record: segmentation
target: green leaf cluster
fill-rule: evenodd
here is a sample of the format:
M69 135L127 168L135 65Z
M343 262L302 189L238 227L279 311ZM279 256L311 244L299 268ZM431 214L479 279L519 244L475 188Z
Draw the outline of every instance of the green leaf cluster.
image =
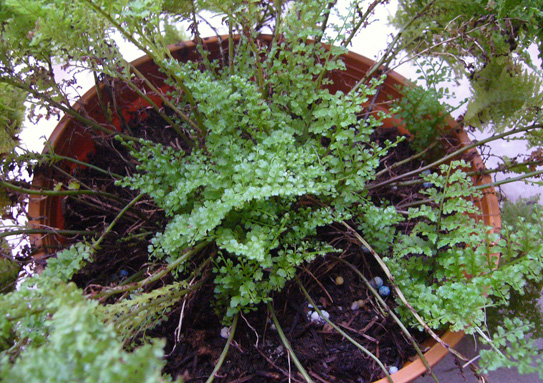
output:
M94 248L86 242L78 242L68 248L56 253L56 257L48 259L47 266L43 273L46 276L59 279L65 282L70 281L74 274L80 270L92 257L94 253Z
M449 165L442 165L440 173L424 174L423 179L433 185L423 193L432 197L435 207L427 205L409 209L408 219L418 219L410 234L400 234L396 240L392 255L385 259L398 285L409 302L432 328L447 326L454 331L462 330L470 334L479 334L481 341L490 347L481 352L480 366L487 372L500 367L516 367L522 374L541 370L531 365L536 359L541 366L542 361L530 336L536 335L541 322L541 314L535 307L540 296L540 277L543 265L541 235L541 205L531 205L532 218L527 220L517 215L509 226L507 221L500 233L495 233L474 218L479 214L471 199L479 197L469 186L470 181L462 170L456 168L465 164L453 162ZM400 310L407 319L411 313L400 302Z
M522 68L520 64L512 62L509 58L499 57L494 59L475 75L471 82L473 96L468 105L464 119L466 123L476 127L482 128L491 124L496 131L502 131L512 125L527 124L537 119L543 103L543 98L541 90L542 82L539 76Z
M452 330L464 330L474 324L479 325L484 322L484 312L480 309L485 306L486 299L484 294L486 287L483 279L478 276L493 269L492 255L497 250L480 244L497 240L497 235L488 233L490 229L473 217L479 212L471 200L478 196L470 185L470 181L461 167L467 166L461 162L454 162L448 165L442 165L439 173L424 174L422 178L433 186L422 193L430 197L435 206L425 205L409 209L407 220L416 219L415 227L407 234L399 235L394 246L393 254L387 261L396 281L412 305L432 328L439 328L445 325L450 325Z
M133 292L129 297L113 304L97 307L100 312L106 325L112 325L117 335L126 345L130 341L137 335L143 335L145 338L145 332L163 321L171 310L190 290L188 283L184 281L169 284L155 289L147 293L142 293L138 291Z
M483 368L484 374L499 368L517 368L520 374L526 374L538 372L540 379L543 379L543 359L539 353L534 339L527 338L527 334L530 334L532 329L530 324L519 318L512 318L504 317L503 321L503 325L499 326L491 339L483 340L483 344L487 345L490 344L495 347L499 347L500 351L493 349L485 349L480 351L480 364Z
M416 153L420 152L424 150L434 143L438 137L446 135L450 129L448 125L450 118L450 112L445 104L441 102L440 98L442 95L433 89L426 89L419 86L412 85L410 86L404 86L401 90L403 98L394 101L394 105L399 111L394 116L399 118L406 129L410 132L411 136L409 140L411 146Z
M339 91L333 94L315 80L328 71L341 69L344 65L338 58L339 52L328 50L318 45L298 43L306 31L272 47L273 54L260 59L261 52L253 53L251 42L242 37L235 50L236 74L231 74L228 68L216 67L215 71L200 71L193 63L165 62L164 67L187 84L192 100L186 99L185 93L171 94L181 105L196 104L203 122L204 144L195 141L195 147L189 152L182 152L146 141L130 145L132 154L139 162L137 173L119 183L149 194L171 219L166 229L152 240L151 253L158 258L166 257L173 262L186 248L211 239L223 253L215 269L224 275L216 280L219 302L231 297L228 313L229 318L240 308L268 300L269 291L281 288L285 280L292 277L294 267L322 252L323 244L306 244L306 239L315 235L318 227L349 218L355 205L364 200L364 185L371 180L380 157L387 151L370 143L370 134L381 122L375 118L360 121L361 105L375 92L378 82L347 95ZM252 77L261 70L266 74L263 87Z
M112 326L104 326L104 317L97 308L98 303L85 298L80 290L72 283L67 284L56 279L40 276L28 279L18 291L0 296L0 338L3 346L0 355L0 376L2 381L49 382L131 382L135 380L143 382L163 382L168 380L160 374L164 363L161 359L163 354L161 341L139 347L131 353L123 350L123 345Z
M467 75L472 88L472 93L465 117L466 123L481 128L489 127L501 131L516 124L524 124L539 120L539 112L543 103L540 96L541 74L529 55L528 50L531 45L537 44L539 51L539 58L543 57L543 36L540 26L543 19L543 2L539 0L522 1L518 0L482 0L476 1L462 0L454 1L440 0L431 2L430 6L421 13L421 9L430 2L423 0L402 0L392 23L402 31L399 45L413 56L438 57L456 71L459 76Z

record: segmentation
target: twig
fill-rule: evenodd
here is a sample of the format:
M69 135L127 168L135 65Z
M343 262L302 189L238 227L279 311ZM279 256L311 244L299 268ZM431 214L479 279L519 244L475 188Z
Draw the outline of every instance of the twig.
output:
M384 2L383 0L374 0L368 7L366 11L360 18L356 25L351 32L351 33L347 39L342 42L342 46L347 47L355 36L358 31L367 20L377 6Z
M107 192L101 192L93 190L46 190L40 189L38 190L34 189L30 189L17 186L5 181L0 181L0 186L2 186L23 194L33 195L50 196L64 196L87 195L100 195L110 197L116 199L119 198Z
M404 25L396 35L379 61L366 73L365 77L360 80L349 92L355 92L362 84L366 83L383 64L387 64L394 56L388 57L393 51L396 45L399 41L404 32L410 27L412 23L424 14L433 4L436 0L432 0L425 5L421 10Z
M276 316L272 305L268 302L268 309L270 312L277 331L284 345L288 352L289 357L291 357L299 371L306 381L308 383L314 383L303 366L302 365L296 356L289 342L284 333Z
M97 241L92 244L93 248L97 249L98 247L105 237L113 228L116 224L128 210L138 202L144 195L143 193L137 196L124 207L114 219L106 229Z
M303 268L305 272L307 272L315 281L321 288L328 297L331 303L334 303L333 299L324 286L319 280L320 279L316 278L314 274L304 266Z
M50 229L27 228L23 229L13 230L0 232L0 239L10 236L20 235L43 234L55 234L64 236L77 235L95 235L98 233L94 231L74 230L60 230Z
M368 185L366 189L369 191L387 185L394 183L403 178L404 178L416 175L426 170L429 170L448 161L456 158L460 155L470 150L487 143L493 141L512 135L519 133L526 132L531 130L543 128L543 124L534 124L529 126L512 130L504 133L492 135L492 136L482 140L471 143L453 152L430 164L412 171L407 172L391 178L385 181L375 184Z
M286 370L282 368L277 365L262 351L258 348L257 349L257 350L266 360L272 366L278 370L290 379L290 376L289 371ZM294 378L291 379L296 383L300 382L302 382Z
M224 362L228 351L233 339L237 326L238 319L239 317L239 313L234 317L232 325L230 329L230 333L225 346L210 376L206 381L206 383L212 383L215 377L216 372L217 373Z
M190 250L188 251L166 267L143 280L133 284L120 286L116 288L109 289L96 294L92 297L97 298L104 299L112 295L129 292L140 288L156 281L160 279L176 268L203 249L204 247L208 245L208 242L201 242ZM211 259L211 255L206 262L207 264Z

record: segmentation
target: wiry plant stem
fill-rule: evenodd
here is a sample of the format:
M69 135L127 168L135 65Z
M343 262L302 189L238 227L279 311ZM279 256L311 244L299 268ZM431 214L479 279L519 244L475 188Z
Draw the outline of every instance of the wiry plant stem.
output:
M306 381L308 383L314 383L313 381L305 369L296 356L289 342L284 333L276 316L272 305L268 302L268 310L271 312L272 320L277 330L279 336L285 347L288 351L290 357L291 357L299 371Z
M230 329L230 333L224 348L211 374L206 381L206 383L212 383L214 379L215 375L220 369L224 362L235 333L239 316L239 311L234 317L232 325Z
M533 130L543 128L543 124L536 124L497 134L482 140L473 142L447 155L432 163L420 168L398 175L380 183L368 185L366 190L373 190L386 185L392 184L404 178L416 175L426 170L430 170L439 165L459 157L462 154L477 147L496 140L504 138L508 136Z

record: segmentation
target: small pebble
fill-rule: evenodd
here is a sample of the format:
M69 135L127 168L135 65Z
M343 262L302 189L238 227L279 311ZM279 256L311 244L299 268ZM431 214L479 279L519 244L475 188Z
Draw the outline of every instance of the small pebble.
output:
M379 294L384 297L388 296L390 293L390 288L388 286L384 286L384 285L379 288Z
M395 191L399 188L396 186L392 186L391 189L393 191Z
M220 334L222 338L227 339L229 339L228 338L230 334L230 328L228 327L223 327L221 330Z
M389 367L389 374L393 374L397 372L398 372L398 368L396 366L393 366Z
M344 282L344 280L342 276L338 276L335 280L336 285L342 285Z
M355 311L355 310L359 309L360 305L359 306L359 301L354 301L351 305L351 310Z
M370 285L375 288L380 288L384 283L382 279L378 275L371 280L370 281Z
M325 320L320 316L318 312L314 311L316 312L311 312L310 319L311 322L316 323L322 324L325 323ZM330 316L329 313L324 310L321 310L323 316L327 319L329 319Z

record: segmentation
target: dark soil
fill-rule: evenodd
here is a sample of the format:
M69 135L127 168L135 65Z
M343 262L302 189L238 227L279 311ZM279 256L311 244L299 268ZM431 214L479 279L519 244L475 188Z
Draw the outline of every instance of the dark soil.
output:
M394 366L399 368L414 355L413 349L389 315L383 312L365 284L353 271L335 258L327 257L317 260L299 271L299 277L315 302L330 314L330 319L358 342L379 358L387 367ZM328 325L311 322L308 317L308 302L296 283L291 281L283 291L274 296L273 305L282 327L296 355L315 381L328 382L369 382L385 376L376 363ZM206 285L187 298L183 314L183 326L180 337L175 336L183 302L176 304L167 319L145 335L168 340L166 347L167 362L165 372L175 377L182 376L186 382L201 382L208 378L227 341L220 336L222 325L212 305L214 287L211 276ZM298 382L303 381L273 326L266 305L242 316L226 361L216 377L217 382ZM155 206L151 200L142 200L138 205L138 213L127 214L115 227L114 232L106 238L94 262L90 263L74 277L74 281L89 292L96 286L108 286L145 272L148 259L147 246L154 233L163 229L167 222L163 212ZM110 177L89 168L78 168L73 175L81 182L119 197L123 201L86 198L82 200L65 199L66 228L103 231L119 212L138 193L117 186ZM380 273L371 255L363 251L342 227L326 227L319 232L322 238L343 249L342 258L352 263L369 279ZM96 138L96 152L90 161L96 165L124 177L136 169L124 147L118 141ZM166 144L179 145L172 134L156 117L136 115L130 122L132 134ZM377 201L385 199L395 204L400 204L416 199L419 185L382 190L369 196ZM383 166L410 155L409 145L404 140L383 162ZM382 129L374 134L374 141L394 140L398 133L395 129ZM393 295L384 298L391 308L395 306ZM413 164L408 164L394 170L400 174ZM354 301L364 302L359 309L351 309ZM343 284L335 283L338 276L343 277ZM159 129L144 128L158 125Z
M331 258L324 258L314 262L307 269L300 271L300 279L314 301L324 310L330 314L330 320L380 359L385 366L401 366L414 355L413 349L389 315L383 315L371 293L359 276L341 262ZM284 291L274 296L274 310L285 333L297 357L315 381L336 382L370 382L385 376L378 365L330 326L323 323L313 323L308 317L308 301L295 282L291 282ZM182 341L176 341L174 333L179 321L179 310L174 311L169 319L152 332L153 336L167 337L166 350L168 354L166 372L174 376L182 376L186 382L206 381L227 341L220 336L222 326L211 305L213 286L201 289L191 298L188 312L183 319ZM257 311L246 314L240 319L233 343L226 360L215 379L219 382L276 382L303 381L272 323L271 316L266 307L262 305ZM352 247L341 257L350 261L370 279L374 268L360 248ZM352 305L356 300L365 302L360 308L352 309ZM384 299L392 307L396 306L390 295ZM338 276L343 277L344 283L339 286L335 281Z

